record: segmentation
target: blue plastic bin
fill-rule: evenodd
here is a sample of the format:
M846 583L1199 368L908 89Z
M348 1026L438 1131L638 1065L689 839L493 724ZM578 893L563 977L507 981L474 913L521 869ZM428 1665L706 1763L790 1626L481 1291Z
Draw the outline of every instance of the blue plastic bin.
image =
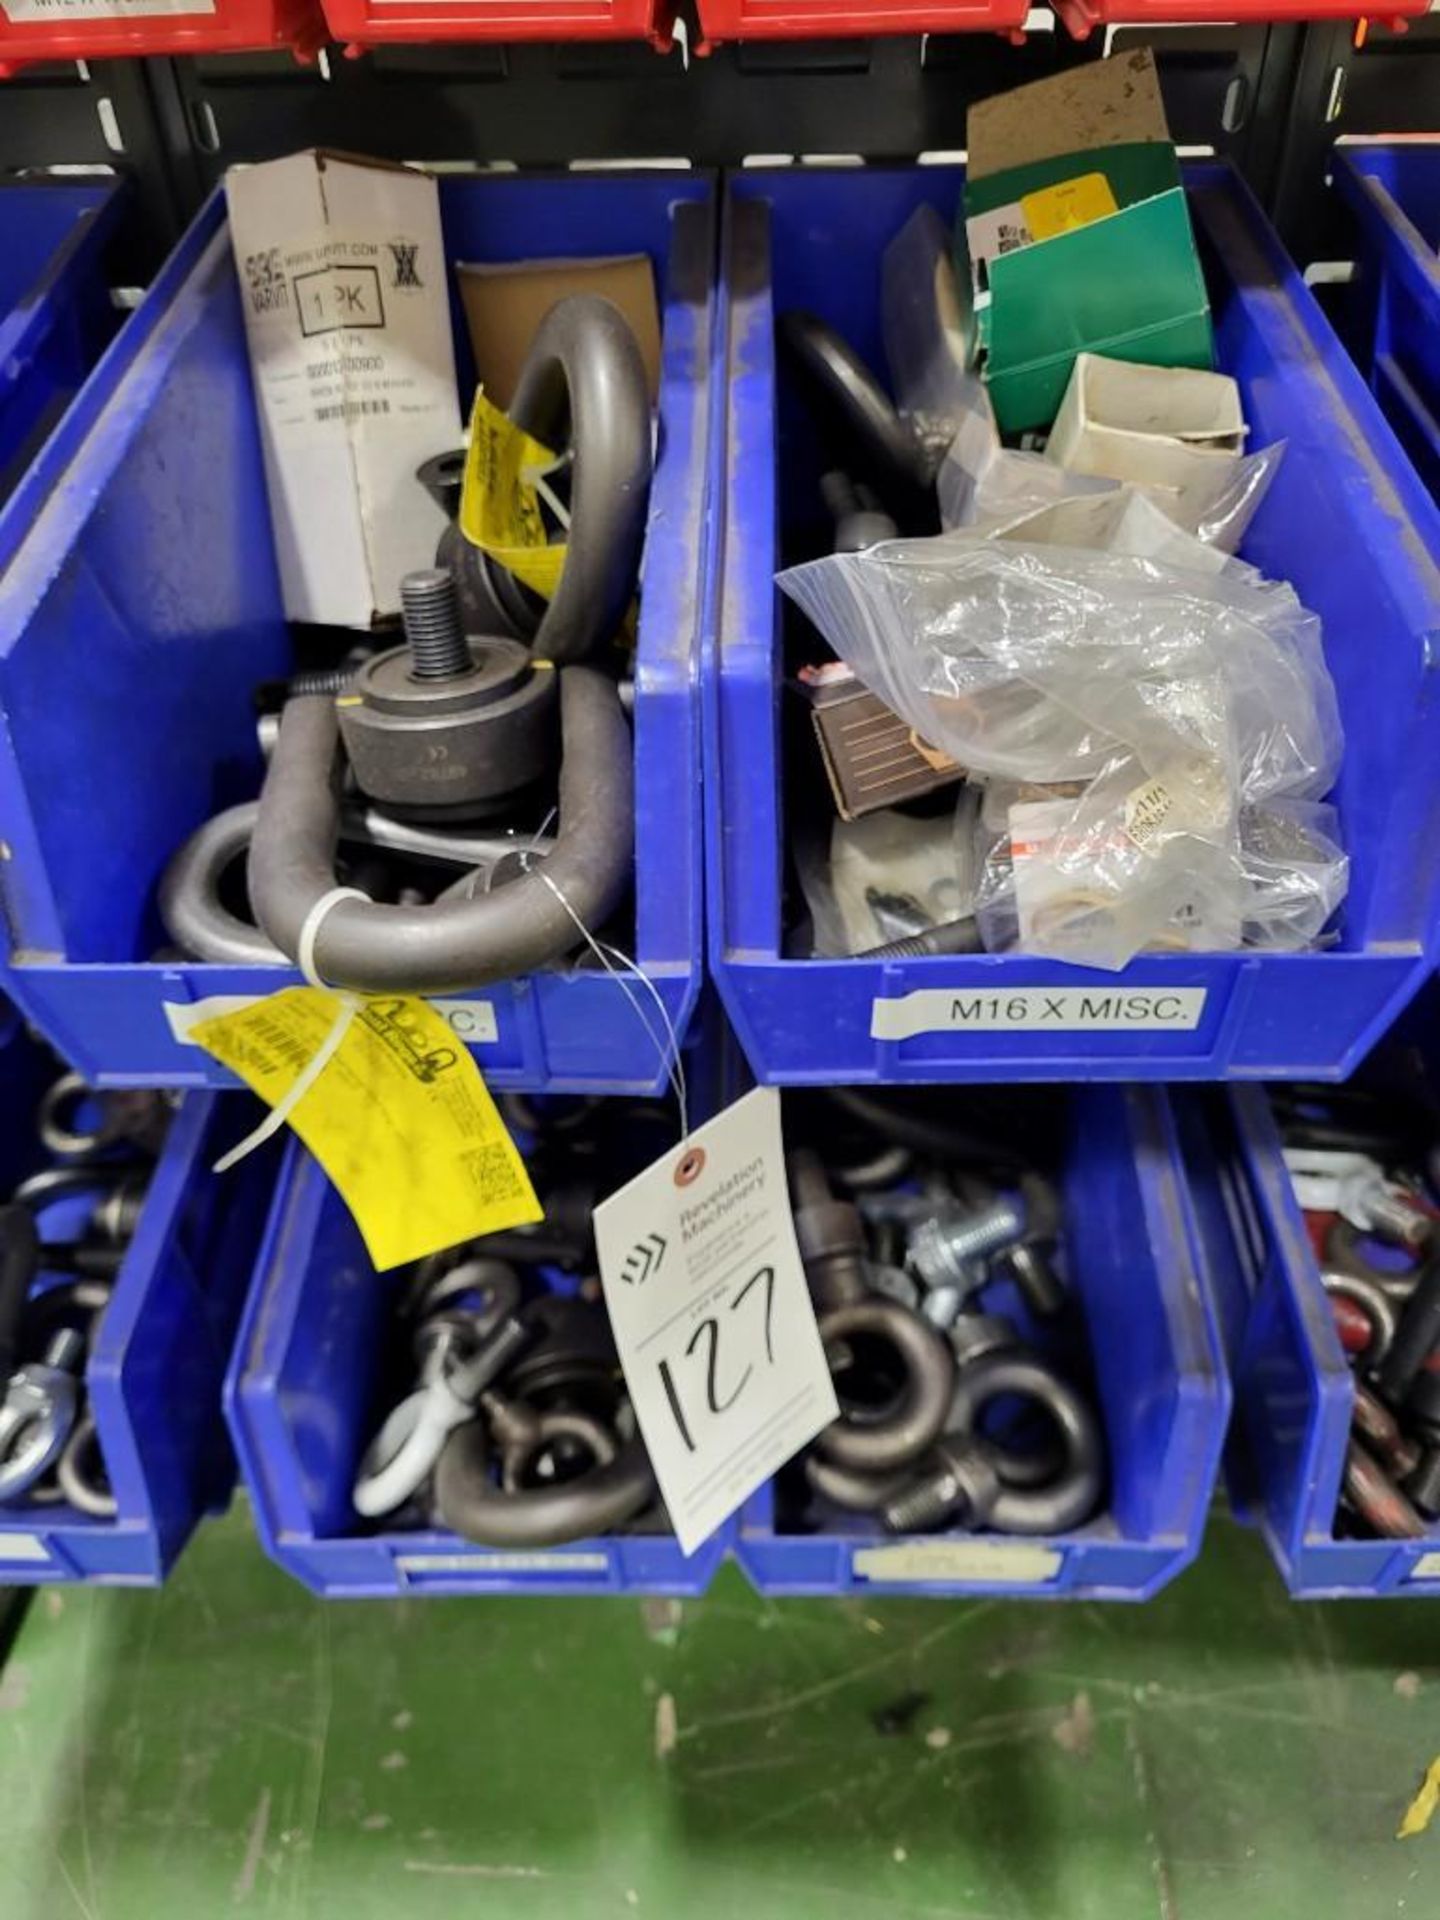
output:
M1310 1239L1283 1160L1281 1136L1263 1088L1175 1096L1194 1207L1201 1219L1207 1283L1216 1302L1233 1383L1236 1416L1225 1466L1233 1506L1261 1529L1292 1596L1307 1598L1440 1594L1440 1525L1416 1541L1336 1539L1333 1532L1354 1405L1354 1378L1341 1346Z
M1336 148L1333 181L1356 216L1357 276L1350 316L1356 329L1352 340L1372 389L1432 495L1440 501L1440 254L1440 141Z
M225 1390L226 1410L262 1543L272 1558L314 1591L331 1598L391 1597L402 1594L558 1593L700 1594L729 1549L732 1527L723 1527L687 1560L669 1531L623 1533L537 1551L481 1547L445 1530L371 1530L355 1515L350 1498L356 1467L385 1408L379 1397L399 1275L374 1273L351 1215L315 1161L292 1141L280 1177Z
M258 793L262 772L250 698L254 683L288 670L291 645L281 609L241 311L222 200L212 199L0 519L0 568L9 567L0 615L0 832L12 853L2 876L14 958L13 992L35 1023L88 1078L101 1084L234 1085L204 1054L175 1040L165 1008L215 994L261 995L299 980L292 970L163 963L154 891L165 865L186 835L218 809ZM637 817L636 951L677 1029L685 1028L701 973L698 635L706 492L713 253L713 189L703 176L650 173L643 176L446 177L440 188L449 255L472 260L644 252L654 260L663 301L661 428L643 585L635 720ZM495 1086L637 1091L660 1083L659 1017L644 989L591 968L538 974L444 1003ZM470 385L468 344L455 306L463 387Z
M6 498L29 459L55 425L108 343L120 317L111 301L105 261L125 195L118 179L31 181L0 185L0 503Z
M134 1586L159 1585L202 1517L227 1505L237 1474L220 1404L224 1373L245 1295L276 1156L262 1150L225 1177L211 1174L211 1163L255 1123L254 1103L199 1093L184 1099L174 1118L87 1366L85 1387L119 1512L111 1520L88 1516L66 1505L0 1505L0 1584L32 1584L65 1581ZM4 1174L7 1193L38 1161L32 1141L35 1097L55 1074L40 1049L22 1037L0 1059L5 1096ZM59 1201L37 1215L42 1241L74 1230L74 1202Z
M1033 1540L962 1531L900 1538L884 1534L867 1515L840 1515L834 1532L777 1534L774 1487L763 1489L742 1513L736 1557L764 1594L887 1592L949 1596L985 1593L1041 1598L1144 1600L1175 1577L1197 1554L1216 1478L1231 1400L1214 1315L1202 1281L1171 1116L1162 1090L1134 1086L1071 1091L1067 1151L1059 1177L1065 1204L1065 1250L1070 1286L1083 1311L1090 1355L1073 1354L1068 1370L1088 1379L1104 1421L1110 1493L1101 1516L1070 1535Z
M1440 761L1434 749L1440 706L1440 519L1359 376L1243 186L1220 164L1188 169L1192 211L1211 286L1219 365L1240 380L1254 445L1285 438L1289 452L1245 542L1244 557L1293 586L1320 616L1349 741L1336 795L1353 869L1342 938L1336 950L1296 955L1144 955L1116 975L1024 956L931 957L898 961L782 959L783 822L778 740L777 516L824 551L814 430L788 384L777 400L773 316L793 305L830 320L872 365L884 366L879 307L881 251L922 202L953 220L963 179L959 168L754 171L727 187L718 350L725 371L727 416L719 582L706 650L707 870L711 964L753 1070L767 1083L1341 1076L1418 987L1440 904L1440 867L1420 854L1440 838ZM896 1002L913 993L920 1031L897 1039Z

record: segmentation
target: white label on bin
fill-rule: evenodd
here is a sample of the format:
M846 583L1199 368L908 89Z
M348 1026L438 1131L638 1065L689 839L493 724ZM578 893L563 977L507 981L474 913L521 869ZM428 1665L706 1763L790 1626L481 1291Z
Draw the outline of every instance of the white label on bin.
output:
M450 999L432 999L429 1003L445 1020L453 1032L468 1045L495 1044L499 1037L497 1019L493 1003L485 1000Z
M498 1024L494 1004L486 1000L436 999L429 1002L457 1036L470 1046L493 1044L499 1039ZM196 1045L190 1030L198 1023L245 1009L268 996L250 995L213 995L192 1003L164 1002L164 1009L173 1037L179 1044Z
M395 1556L396 1569L405 1575L431 1573L506 1573L525 1572L606 1573L609 1568L609 1558L602 1552L557 1552L489 1552L466 1554L411 1554Z
M1440 1577L1440 1552L1429 1552L1420 1556L1415 1562L1406 1576L1408 1581L1432 1580Z
M1139 989L1117 987L1019 987L1000 990L973 989L920 989L901 996L876 998L872 1006L871 1038L895 1042L930 1032L1057 1031L1195 1031L1203 1014L1207 988Z
M602 1286L631 1400L680 1548L688 1556L763 1482L838 1415L838 1405L802 1266L789 1204L778 1090L758 1087L687 1138L595 1210L594 1222Z
M2 1532L0 1536L0 1562L51 1563L51 1553L43 1541L33 1534L16 1532Z
M0 0L0 13L14 23L114 19L121 20L150 17L196 15L213 15L216 11L214 0Z
M857 1578L879 1581L914 1583L945 1581L1022 1585L1039 1585L1054 1582L1064 1563L1063 1552L1035 1543L934 1540L857 1549L852 1558L852 1570Z

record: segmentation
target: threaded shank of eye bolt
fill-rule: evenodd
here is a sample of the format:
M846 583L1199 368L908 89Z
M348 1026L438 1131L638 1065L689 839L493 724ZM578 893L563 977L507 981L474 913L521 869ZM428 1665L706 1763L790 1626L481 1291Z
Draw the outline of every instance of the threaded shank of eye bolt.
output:
M409 572L401 581L402 620L411 658L411 675L418 680L454 679L469 672L472 662L463 627L458 590L454 576L447 568L430 568Z
M1434 1222L1419 1208L1380 1187L1366 1195L1366 1206L1374 1229L1408 1248L1417 1248L1430 1238Z
M862 950L853 957L872 959L889 959L975 953L983 950L977 923L973 916L941 924Z
M965 1501L965 1492L958 1475L947 1466L921 1478L905 1491L886 1502L882 1510L882 1520L887 1531L898 1534L928 1531L950 1518Z
M969 1212L945 1212L918 1223L909 1240L908 1262L928 1287L956 1286L968 1295L978 1283L973 1264L1019 1239L1024 1230L1024 1214L1012 1199L1000 1198L983 1208Z

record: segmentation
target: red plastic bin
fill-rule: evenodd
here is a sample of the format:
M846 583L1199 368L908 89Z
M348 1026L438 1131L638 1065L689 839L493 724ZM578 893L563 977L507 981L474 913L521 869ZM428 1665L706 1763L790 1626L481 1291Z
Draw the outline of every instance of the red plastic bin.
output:
M347 54L357 55L370 45L393 42L492 42L607 40L647 40L662 51L671 46L674 16L673 0L322 0L331 37L346 43Z
M1356 19L1362 17L1403 30L1406 18L1426 14L1431 0L1388 0L1379 8L1367 7L1362 0L1051 0L1055 11L1075 39L1084 40L1097 25L1153 26L1216 23L1276 23L1313 20Z
M0 80L27 64L155 55L191 55L289 48L301 60L310 60L329 37L316 0L73 0L59 13L41 0L4 0L0 8Z
M1029 8L1027 0L698 0L704 51L723 41L769 38L789 39L998 32L1020 40Z

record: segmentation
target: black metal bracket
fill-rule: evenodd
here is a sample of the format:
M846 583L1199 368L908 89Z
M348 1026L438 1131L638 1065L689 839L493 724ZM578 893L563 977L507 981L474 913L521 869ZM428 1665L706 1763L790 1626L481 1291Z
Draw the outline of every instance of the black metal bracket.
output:
M1403 33L1371 23L1362 35L1351 22L1320 24L1306 31L1270 208L1289 250L1300 264L1345 257L1349 247L1345 216L1328 185L1330 152L1337 140L1399 134L1440 136L1440 15L1434 13L1411 22Z
M305 68L278 56L175 62L166 135L189 140L196 184L212 184L229 165L320 143L412 160L540 165L668 160L700 166L739 165L751 156L856 156L879 161L964 148L966 111L975 100L1045 74L1100 58L1108 46L1104 33L1081 45L1059 31L1032 33L1022 47L990 35L733 45L686 64L678 50L664 57L643 46L559 45L383 48L349 61L333 49L322 66ZM1293 67L1297 28L1225 27L1115 31L1111 44L1155 46L1172 130L1180 143L1215 148L1246 168L1274 164L1262 119L1275 96L1274 69Z
M0 174L20 174L59 167L110 169L129 178L133 186L131 216L117 250L117 270L135 286L146 283L189 218L189 202L178 193L170 156L159 136L153 83L158 62L119 59L83 67L78 63L37 65L0 84Z

